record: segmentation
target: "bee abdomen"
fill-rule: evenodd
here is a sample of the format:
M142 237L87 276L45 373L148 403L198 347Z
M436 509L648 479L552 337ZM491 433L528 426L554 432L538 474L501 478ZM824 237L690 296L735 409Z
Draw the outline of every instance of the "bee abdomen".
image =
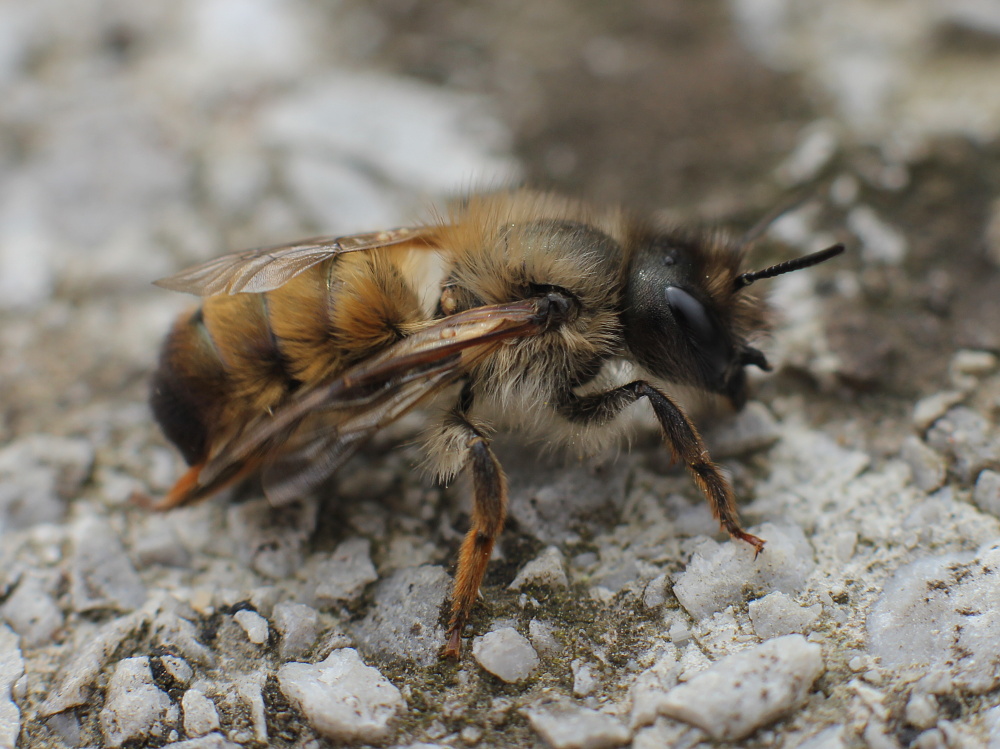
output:
M206 457L210 442L210 425L219 418L219 408L225 397L225 371L211 342L205 335L201 309L192 315L177 322L165 341L161 351L159 365L153 377L150 398L150 404L155 417L168 439L175 444L188 464L192 465L201 461Z

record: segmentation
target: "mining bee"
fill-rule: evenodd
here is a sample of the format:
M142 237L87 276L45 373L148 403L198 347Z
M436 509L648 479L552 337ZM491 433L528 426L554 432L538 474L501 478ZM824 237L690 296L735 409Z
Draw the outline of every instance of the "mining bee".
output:
M250 473L260 473L265 493L276 502L303 495L333 473L375 432L434 396L450 399L422 440L428 463L439 480L447 482L463 469L471 471L473 491L471 526L460 548L445 654L455 656L506 513L506 479L488 438L495 427L519 430L544 443L592 450L620 432L621 413L639 399L648 399L673 457L686 465L724 530L761 552L765 542L741 528L729 482L713 463L692 421L661 386L671 382L722 395L737 409L747 401L747 365L770 369L764 355L749 340L766 326L766 305L746 290L753 282L824 262L844 250L840 245L757 271L741 271L746 245L712 234L664 229L619 209L598 208L550 194L516 191L473 195L452 207L447 217L427 225L345 237L326 237L220 257L157 282L160 286L205 297L200 308L179 318L164 343L151 394L153 414L191 467L156 507L166 509L197 502ZM637 379L620 380L623 361L642 374Z

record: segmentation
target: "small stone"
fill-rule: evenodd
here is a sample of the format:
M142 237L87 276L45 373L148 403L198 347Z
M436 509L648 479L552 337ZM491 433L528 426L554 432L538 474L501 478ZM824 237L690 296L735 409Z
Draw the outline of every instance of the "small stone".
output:
M757 401L750 401L737 415L708 431L704 436L712 456L717 459L745 455L765 449L777 442L781 435L779 423L764 404Z
M995 429L984 417L969 408L958 406L951 409L935 422L927 434L927 444L943 453L951 455L954 460L953 469L963 482L972 482L982 469L1000 465L1000 441L994 437Z
M104 706L98 716L101 729L108 746L119 747L128 742L134 742L163 735L171 705L169 697L155 686L149 664L149 659L145 657L133 657L119 661L109 681Z
M275 629L280 636L279 649L279 656L284 661L300 658L309 652L315 643L319 628L319 613L311 607L303 604L284 602L274 606L272 617Z
M0 448L0 529L21 529L41 523L60 521L65 517L67 500L75 496L92 471L94 460L94 449L88 440L80 438L67 438L35 433Z
M547 587L552 588L558 587L565 588L568 584L563 555L557 547L549 546L544 549L539 556L525 564L508 588L510 590L519 590L528 585Z
M506 682L513 683L528 677L539 663L538 657L528 640L511 627L504 627L474 639L472 648L475 659L486 670Z
M63 612L49 594L45 582L38 573L30 572L22 577L13 592L0 607L0 616L22 637L22 647L31 648L51 644L64 622Z
M847 217L847 226L862 242L861 257L867 264L890 265L900 265L908 251L908 246L904 235L896 228L886 223L870 206L858 205L850 210Z
M973 501L979 509L996 517L1000 517L1000 472L987 469L980 472L976 482L973 494Z
M183 714L183 727L186 734L190 737L199 737L219 729L220 725L219 717L214 704L204 693L197 689L189 689L184 694L181 701L181 706Z
M60 671L58 685L48 696L39 709L39 714L43 717L51 716L71 708L89 703L91 695L91 686L98 674L123 641L149 622L149 614L144 611L140 611L111 621L101 627Z
M599 683L599 679L594 665L582 659L574 659L571 663L571 669L574 678L573 685L573 694L577 697L584 697L593 693L596 689Z
M384 740L391 734L390 721L407 707L398 689L381 675L376 669L365 665L355 649L347 648L332 652L324 661L317 664L293 663L286 664L279 669L277 677L281 691L305 716L312 727L324 736L337 741L372 742Z
M910 434L904 441L900 456L909 466L913 475L914 482L922 491L932 492L943 486L947 475L947 463L941 454L926 445L922 440Z
M250 642L257 645L262 645L267 642L269 631L268 623L266 619L256 612L248 609L243 609L233 615L234 620L244 629Z
M0 624L0 747L15 747L20 733L20 710L13 697L14 684L24 675L24 663L18 643L17 635L8 627Z
M843 726L838 725L830 727L807 739L800 744L796 745L796 749L847 749L847 744L844 739L844 730Z
M669 575L665 573L656 577L648 583L644 589L642 598L644 607L651 610L663 605L666 601L666 589L669 579Z
M606 749L623 745L629 741L630 731L615 717L589 709L566 703L557 702L529 708L524 711L533 729L554 749Z
M631 724L633 728L652 724L660 713L660 704L677 684L680 671L676 648L669 647L652 666L638 675L630 690L632 706L631 715Z
M333 604L355 600L361 595L367 585L377 580L378 576L370 556L370 541L363 538L351 538L339 544L331 555L315 555L310 561L307 586L311 593L312 604L319 608L328 607Z
M558 653L562 648L561 644L556 638L554 629L551 625L533 618L528 625L529 637L536 651L544 655Z
M160 749L242 749L241 745L230 741L219 733L211 733L203 736L183 741L170 743L163 745Z
M117 536L104 519L90 517L77 524L73 529L74 552L70 569L70 591L75 611L81 612L109 608L121 611L128 611L138 608L145 601L146 593L144 586Z
M173 655L166 654L159 657L159 661L165 673L179 686L184 687L190 683L193 677L193 670L184 659Z
M259 670L237 676L234 680L235 694L241 705L249 714L253 740L266 745L268 741L265 707L263 697L263 689L267 676L265 672Z
M228 508L228 523L232 541L239 552L241 560L262 576L278 581L293 576L303 565L306 545L316 527L317 499L311 498L274 507L265 497L233 505Z
M441 567L428 565L397 570L376 585L373 597L373 604L367 616L352 629L362 652L382 658L414 662L422 666L429 666L436 663L444 640L444 629L439 622L441 608L449 592L451 580Z
M938 722L938 704L936 699L933 695L916 692L908 699L905 709L905 717L908 724L920 729L929 729Z
M779 591L775 591L759 599L750 602L748 606L749 615L755 631L760 638L766 640L771 638L795 633L808 635L822 614L822 605L818 603L808 607L802 607L787 595Z
M955 353L948 368L953 374L980 377L991 373L998 367L998 357L991 352L964 349Z
M964 398L964 394L958 391L943 391L921 399L915 404L912 417L912 424L921 432L925 431L951 408L961 402Z
M812 548L799 526L765 523L754 533L767 540L766 551L755 558L753 549L743 542L729 541L720 545L713 542L704 545L693 557L685 570L677 576L673 589L681 605L696 619L711 615L745 599L747 590L798 592L815 566Z
M812 685L824 669L820 646L808 642L801 635L789 635L769 640L754 648L725 657L687 682L672 689L659 704L660 713L698 727L717 740L733 741L741 739L786 714L804 701Z

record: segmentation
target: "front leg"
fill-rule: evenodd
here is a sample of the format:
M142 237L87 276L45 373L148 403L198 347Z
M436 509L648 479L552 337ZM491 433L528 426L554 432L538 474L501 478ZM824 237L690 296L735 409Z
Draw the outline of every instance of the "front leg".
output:
M461 546L452 595L451 612L444 655L456 658L460 655L462 630L467 622L479 592L494 545L503 528L506 515L507 499L506 477L481 428L473 424L459 408L448 415L428 445L430 453L437 453L443 462L438 468L438 472L446 477L467 466L471 469L473 484L473 504L470 528Z
M758 555L763 550L765 541L745 531L740 523L731 486L711 459L695 427L678 405L651 384L640 380L600 393L582 396L569 392L560 400L559 411L565 418L578 423L599 424L608 422L627 406L644 397L649 399L661 428L664 439L670 448L674 459L683 461L710 505L714 516L731 536L745 541L754 547Z

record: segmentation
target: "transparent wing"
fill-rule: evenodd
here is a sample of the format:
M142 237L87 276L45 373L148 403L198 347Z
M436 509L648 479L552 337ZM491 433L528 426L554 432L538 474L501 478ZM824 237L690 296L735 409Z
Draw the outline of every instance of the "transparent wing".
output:
M200 296L211 296L220 294L261 293L278 288L306 270L339 254L373 249L409 243L430 247L431 229L424 227L411 227L343 237L316 237L291 244L256 249L222 256L155 282L159 287Z
M208 496L253 471L261 468L266 478L271 471L269 496L280 502L288 499L294 492L311 488L331 474L367 438L470 371L474 364L512 338L532 336L545 331L551 313L544 298L471 309L437 321L357 365L329 383L299 392L272 414L262 416L214 449L205 464L194 467L157 507L161 509L188 504Z

